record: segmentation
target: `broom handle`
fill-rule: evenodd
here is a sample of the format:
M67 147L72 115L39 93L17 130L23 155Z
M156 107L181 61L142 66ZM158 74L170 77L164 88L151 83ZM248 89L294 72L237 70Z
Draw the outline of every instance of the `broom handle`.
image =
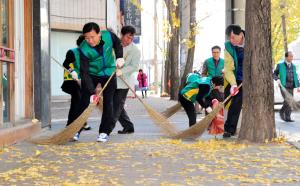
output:
M101 91L96 95L100 97L103 91L104 91L108 84L111 80L115 74L116 72L117 71L113 72L113 73L109 78L101 90Z
M228 97L227 95L227 98L223 101L223 105L224 104L232 97L230 93ZM242 87L242 83L237 87L238 89L238 90Z
M125 83L128 88L132 91L136 98L138 98L140 102L144 103L142 99L138 96L137 95L136 93L124 79L123 76L119 76L120 79Z

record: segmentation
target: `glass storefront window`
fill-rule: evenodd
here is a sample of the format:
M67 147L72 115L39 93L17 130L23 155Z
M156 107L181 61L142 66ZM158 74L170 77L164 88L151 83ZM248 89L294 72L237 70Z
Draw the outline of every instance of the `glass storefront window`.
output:
M7 46L8 42L8 0L0 0L0 46Z

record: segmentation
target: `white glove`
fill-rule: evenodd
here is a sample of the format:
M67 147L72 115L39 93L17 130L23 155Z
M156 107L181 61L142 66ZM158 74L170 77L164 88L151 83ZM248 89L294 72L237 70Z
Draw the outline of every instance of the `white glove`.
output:
M276 82L278 85L281 85L281 83L280 79L277 79Z
M116 61L116 65L118 69L119 67L119 69L123 67L125 63L124 58L118 58Z
M116 69L116 76L118 77L122 75L122 71L120 69Z
M208 107L205 109L207 113L211 113L212 112L212 108L210 107Z
M77 72L73 70L71 73L71 75L74 80L78 80L78 76Z
M231 96L236 96L234 95L238 94L239 91L237 85L232 85L230 89L230 92Z

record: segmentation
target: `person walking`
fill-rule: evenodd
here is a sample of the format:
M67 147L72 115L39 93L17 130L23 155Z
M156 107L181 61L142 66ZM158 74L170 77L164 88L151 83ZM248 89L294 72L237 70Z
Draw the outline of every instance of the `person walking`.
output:
M139 89L140 89L142 93L142 97L145 98L147 97L147 93L148 87L147 77L146 73L144 73L142 69L139 69L139 70L137 78L139 85ZM143 93L144 92L146 93Z
M273 74L275 79L279 85L282 95L284 99L283 105L279 112L280 114L280 118L285 121L288 122L295 122L291 118L292 109L286 100L286 96L283 91L284 91L282 87L284 87L289 94L293 95L294 88L298 88L298 92L300 92L298 77L296 71L296 66L292 63L293 59L293 53L289 51L285 53L285 61L281 63L278 64Z

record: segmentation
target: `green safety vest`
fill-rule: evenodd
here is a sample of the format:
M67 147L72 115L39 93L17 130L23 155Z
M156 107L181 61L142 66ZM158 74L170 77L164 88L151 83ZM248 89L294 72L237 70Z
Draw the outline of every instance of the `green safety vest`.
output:
M287 72L285 62L280 63L278 64L279 66L279 76L281 84L284 86L286 85ZM298 83L298 79L296 71L296 67L293 63L292 65L294 80L294 88L295 88L299 87Z
M187 83L188 83L180 92L181 96L182 94L184 98L194 103L195 101L196 103L196 99L198 92L199 94L199 84L207 84L209 87L210 85L210 90L205 96L204 94L204 98L208 96L209 96L210 93L212 88L211 85L211 78L209 77L200 77L200 75L192 75L190 76L188 77ZM190 80L189 78L190 77Z
M78 48L72 48L74 49L69 49L73 52L75 59L76 60L72 63L70 63L69 67L75 71L77 72L79 80L80 78L80 54L78 50ZM64 70L64 79L65 81L69 80L73 80L73 79L70 73Z
M236 52L233 46L230 42L231 41L227 41L226 43L225 41L225 48L227 52L231 55L234 60L235 73L235 77L237 75L238 65L238 61Z
M221 59L220 57L217 67L215 66L214 59L212 56L211 58L210 58L206 60L207 64L207 68L208 74L209 77L222 76L222 71L224 68L224 59Z
M101 55L92 47L85 41L82 42L79 48L83 55L89 59L89 67L88 72L90 75L99 76L97 77L104 76L110 76L116 69L115 56L113 50L113 44L110 32L105 30L106 31L101 31L102 40L106 43L103 46L103 54Z

